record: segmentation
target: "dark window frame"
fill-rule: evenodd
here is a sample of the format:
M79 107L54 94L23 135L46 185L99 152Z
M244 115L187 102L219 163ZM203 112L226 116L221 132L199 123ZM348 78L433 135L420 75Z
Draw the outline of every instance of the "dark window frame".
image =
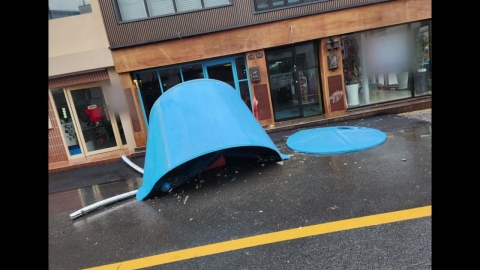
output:
M278 6L273 6L273 0L268 0L269 7L265 8L257 8L257 0L253 0L252 3L253 12L254 14L273 11L288 8L317 3L321 2L332 1L330 0L300 0L299 2L293 3L288 3L287 0L283 0L285 4Z
M121 24L134 22L148 20L158 18L173 16L189 13L202 11L212 9L225 7L229 6L233 6L233 2L236 0L227 0L230 2L229 4L221 5L213 7L205 8L204 1L205 0L200 0L201 2L202 8L200 9L192 10L184 12L178 12L177 9L176 0L169 0L173 2L175 13L172 13L164 15L154 16L150 16L148 9L148 4L147 6L146 0L143 0L145 9L147 14L147 17L138 19L128 20L122 20L122 18L118 4L116 0L114 0L113 3L114 11L116 20L118 24Z

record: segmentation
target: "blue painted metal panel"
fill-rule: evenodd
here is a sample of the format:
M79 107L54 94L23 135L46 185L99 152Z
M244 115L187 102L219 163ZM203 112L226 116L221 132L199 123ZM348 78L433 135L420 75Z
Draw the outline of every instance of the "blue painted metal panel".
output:
M222 156L229 156L242 157L270 161L277 161L290 158L280 152L258 121L252 114L234 88L223 82L211 79L197 79L178 84L167 91L156 101L151 110L142 185L136 195L138 201L142 200L149 195L151 191L158 188L167 191L184 183L206 168L210 166Z
M375 147L386 141L386 134L379 130L365 127L347 126L337 126L335 127L329 127L309 129L296 132L287 138L286 144L290 149L301 152L313 154L338 154L363 150Z

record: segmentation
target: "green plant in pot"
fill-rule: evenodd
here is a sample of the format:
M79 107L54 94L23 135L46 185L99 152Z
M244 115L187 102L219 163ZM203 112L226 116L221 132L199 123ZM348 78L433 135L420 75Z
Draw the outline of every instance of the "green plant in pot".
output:
M425 67L425 60L426 62L425 56L429 60L428 53L430 45L429 39L428 26L425 26L418 29L415 45L415 67L416 69L413 75L415 94L422 94L427 92L427 71Z

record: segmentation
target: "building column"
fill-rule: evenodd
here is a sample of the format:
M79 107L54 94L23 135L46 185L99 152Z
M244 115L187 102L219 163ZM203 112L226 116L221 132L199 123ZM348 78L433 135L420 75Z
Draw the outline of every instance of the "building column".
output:
M146 124L144 120L140 103L140 98L137 92L137 89L129 73L119 73L118 76L120 84L120 88L125 98L125 105L128 110L129 120L129 125L132 129L132 131L136 147L145 147L147 139L147 129Z
M343 115L346 113L347 105L345 92L343 68L340 36L331 36L332 40L336 39L340 45L338 50L333 49L329 52L327 49L327 42L328 38L321 39L319 43L318 50L320 65L320 70L322 81L322 86L324 101L325 114L327 118L338 115ZM337 54L337 60L338 68L334 69L329 69L330 54Z
M258 120L262 126L269 126L275 124L273 114L273 110L269 85L267 66L265 56L264 50L257 50L255 51L246 52L245 56L247 60L247 73L250 68L254 67L258 67L260 75L260 80L253 82L252 80L252 76L250 76L250 84L252 92L252 101L254 96L258 102Z

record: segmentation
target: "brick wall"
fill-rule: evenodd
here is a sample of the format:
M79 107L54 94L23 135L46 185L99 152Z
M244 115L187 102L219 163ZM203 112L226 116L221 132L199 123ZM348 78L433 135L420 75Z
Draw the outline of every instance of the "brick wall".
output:
M61 138L63 131L60 130L56 120L55 121L56 115L55 117L54 109L49 96L48 105L49 117L52 127L53 128L48 130L48 163L52 163L64 161L68 161L68 159L64 144Z

